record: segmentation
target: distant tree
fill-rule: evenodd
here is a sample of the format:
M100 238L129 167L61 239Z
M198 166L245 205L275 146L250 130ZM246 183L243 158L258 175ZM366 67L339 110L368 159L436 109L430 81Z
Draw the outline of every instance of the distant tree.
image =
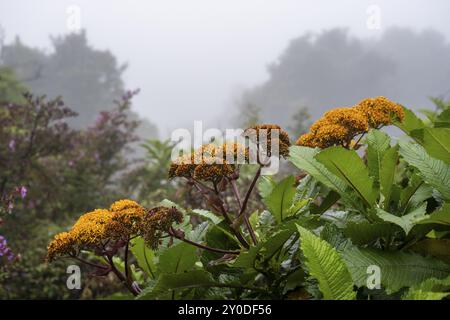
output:
M239 108L239 113L235 116L236 120L235 121L236 123L239 127L244 129L255 125L260 123L261 121L261 108L258 106L254 104L250 103L245 103L247 104L243 105Z
M288 126L287 129L288 132L291 137L292 138L296 137L305 133L309 131L309 128L311 124L311 115L308 108L306 107L300 107L294 114L292 117L291 125Z
M62 36L51 38L53 50L48 54L41 50L24 45L18 37L12 44L3 46L2 55L3 64L15 70L19 79L28 86L33 93L50 97L62 96L66 104L80 115L68 122L73 128L85 128L92 125L98 112L111 109L111 98L119 99L124 92L123 73L127 68L126 64L119 64L115 56L107 50L98 50L89 45L85 32L73 33ZM150 138L156 136L156 127L148 121L142 121L138 130L144 138ZM131 118L142 120L132 110L128 111Z
M23 93L26 91L26 87L17 79L12 69L7 67L0 67L0 104L8 102L15 103L19 103L24 101L23 97Z

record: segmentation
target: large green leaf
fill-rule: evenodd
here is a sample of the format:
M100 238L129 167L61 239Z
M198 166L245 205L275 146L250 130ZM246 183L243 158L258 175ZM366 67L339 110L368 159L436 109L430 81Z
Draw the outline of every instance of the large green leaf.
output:
M423 239L410 247L412 251L419 253L423 255L429 255L437 258L450 264L450 239Z
M301 249L306 259L305 263L311 276L317 279L319 287L324 299L333 300L348 300L355 299L355 293L353 290L353 282L350 274L344 262L339 254L330 244L316 236L306 229L297 225L301 240Z
M369 176L368 170L363 161L354 150L348 150L342 147L331 147L322 151L314 157L323 164L329 170L348 184L356 193L360 198L366 202L369 206L375 203L377 195L376 191L373 187L373 181Z
M440 209L430 214L430 215L426 216L426 219L423 220L418 223L423 224L440 224L450 226L450 203L444 203Z
M411 131L411 136L415 138L425 149L431 156L437 159L441 160L445 162L450 163L450 128L424 128Z
M413 173L409 179L408 184L405 188L401 189L400 194L400 211L404 212L407 207L408 207L410 202L411 202L411 199L418 190L420 187L424 185L424 182L422 178L417 174Z
M380 174L384 156L386 152L390 147L390 137L385 133L378 130L373 129L368 132L366 139L368 147L367 148L367 163L370 176L374 177L374 181L378 182L380 178Z
M208 272L201 270L194 270L189 272L172 274L165 273L160 276L154 286L151 286L143 290L143 292L139 295L138 299L155 299L159 298L161 299L176 298L174 290L185 290L197 288L202 288L214 286L216 283Z
M325 185L327 187L337 192L340 196L343 202L354 208L359 208L360 206L353 191L347 187L347 184L338 177L332 173L321 163L314 158L320 151L320 149L314 149L306 147L296 146L290 147L290 161L297 167L307 172L318 181Z
M186 271L191 270L194 266L197 260L196 249L195 247L184 242L181 242L163 251L159 258L158 269L160 273L182 273Z
M391 197L392 188L394 184L395 172L396 167L398 160L398 153L396 147L392 147L387 150L382 159L380 171L379 181L380 185L380 191L382 195L383 200L384 208L388 208Z
M442 161L431 157L424 149L424 148L416 143L411 142L399 141L400 149L399 151L404 160L414 167L418 169L421 176L424 180L426 182L439 191L444 199L450 199L450 165L445 163Z
M387 238L393 235L398 227L392 225L392 224L384 222L379 222L371 223L367 221L348 221L344 228L343 232L346 237L350 238L353 244L360 245L365 245L377 240L380 238Z
M272 176L267 176L266 174L265 176L261 176L259 181L258 184L258 190L262 198L267 198L265 197L269 196L273 189L276 185L276 182L274 181Z
M434 127L439 128L444 128L442 127L449 128L450 128L450 109L446 109L448 110L445 110L437 117L435 122L434 123Z
M402 288L416 285L429 278L433 277L441 279L450 276L450 265L436 259L422 256L417 254L398 251L384 251L373 249L363 249L353 248L344 252L343 255L345 261L356 285L360 287L366 286L368 274L367 271L369 266L379 266L381 273L381 283L389 294L397 291Z
M219 224L222 220L223 219L219 217L215 214L210 211L202 209L195 209L191 211L190 214L212 222L215 224Z
M155 276L156 266L154 260L155 255L153 250L147 247L143 238L142 237L138 237L131 240L131 245L130 249L136 259L139 266L148 276L153 277Z
M400 122L398 121L394 122L395 125L408 134L412 131L418 129L425 127L425 125L421 119L416 116L414 112L409 109L405 108L403 108L405 113L405 115L404 119Z
M450 277L443 279L438 279L434 278L428 279L424 281L418 285L411 288L403 295L402 299L407 300L440 300L450 295Z
M265 204L268 206L269 210L273 215L277 222L280 223L288 216L288 212L293 202L296 190L295 185L295 179L293 176L289 176L277 184L273 189L269 196L264 199Z
M427 218L426 213L426 203L423 203L422 205L411 212L403 216L397 216L387 212L377 207L377 215L384 221L393 223L401 227L404 231L407 236L414 226Z
M265 260L272 258L275 254L277 252L282 249L284 245L291 237L295 231L289 228L277 231L269 237L264 241L259 242L256 246L252 246L249 250L240 254L234 262L233 267L248 268L253 268L256 260L259 258Z

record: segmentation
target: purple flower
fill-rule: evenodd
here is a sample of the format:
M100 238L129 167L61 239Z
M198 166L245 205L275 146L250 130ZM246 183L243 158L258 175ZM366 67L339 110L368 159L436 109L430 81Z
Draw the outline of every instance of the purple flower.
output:
M27 191L28 192L27 188L25 186L21 186L19 190L20 192L20 194L23 200L27 195Z
M7 245L7 242L4 236L0 235L0 257L6 257L9 262L11 262L15 257L11 250Z

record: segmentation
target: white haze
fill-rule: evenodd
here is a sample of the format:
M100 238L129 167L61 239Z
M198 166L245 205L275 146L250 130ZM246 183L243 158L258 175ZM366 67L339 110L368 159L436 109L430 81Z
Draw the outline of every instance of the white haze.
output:
M354 35L366 38L377 37L390 26L399 26L419 30L433 28L450 38L450 2L445 0L423 1L375 1L355 0L351 1L225 0L220 1L206 0L115 1L107 0L84 1L48 0L0 0L0 24L6 31L6 43L11 42L18 34L25 44L41 48L50 48L49 35L67 34L66 19L67 6L75 5L81 8L81 21L90 42L95 48L111 50L120 62L129 62L129 67L125 74L126 88L141 88L141 93L135 100L135 110L158 125L163 136L176 126L189 126L196 120L205 120L210 125L220 125L220 115L234 113L234 100L242 89L259 84L267 78L266 66L277 58L287 46L290 40L307 32L317 32L335 27L346 27ZM369 30L366 25L368 16L366 10L371 5L377 5L381 10L381 30Z

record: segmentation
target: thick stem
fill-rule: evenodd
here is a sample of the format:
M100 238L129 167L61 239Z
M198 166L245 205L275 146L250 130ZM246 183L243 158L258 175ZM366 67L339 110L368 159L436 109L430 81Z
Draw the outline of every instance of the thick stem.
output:
M240 251L232 251L216 248L211 247L194 242L183 237L177 234L173 229L174 228L170 228L168 232L170 235L176 238L189 244L197 247L202 249L217 253L229 254L234 255L239 255Z
M128 261L129 243L129 238L128 238L126 243L124 257L124 258L125 276L128 282L129 281L131 280L130 275Z
M247 215L245 213L244 216L244 221L251 237L254 244L256 245L258 242L255 234ZM238 188L237 187L235 180L233 180L229 179L231 185L237 201L239 206L239 213L241 209L242 211L242 203Z
M354 148L358 146L359 142L361 141L365 134L365 131L359 138L356 142L354 146Z
M238 218L239 219L245 211L250 197L253 190L255 186L257 181L259 178L261 174L262 167L260 166L257 171L245 196L241 209L239 213Z
M116 275L121 282L123 282L127 289L135 296L137 296L139 293L129 280L117 269L113 261L111 256L108 256L107 258L109 263L111 267L111 271Z

